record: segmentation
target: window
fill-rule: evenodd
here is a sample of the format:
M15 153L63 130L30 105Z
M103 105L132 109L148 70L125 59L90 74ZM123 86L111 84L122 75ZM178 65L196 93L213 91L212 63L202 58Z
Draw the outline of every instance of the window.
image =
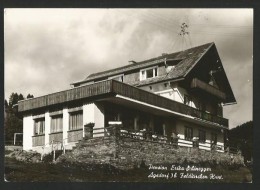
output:
M211 134L211 143L213 144L217 144L217 134L213 132Z
M140 80L144 80L149 78L153 78L157 76L158 76L158 68L156 67L151 67L153 68L142 69L140 72Z
M206 140L206 132L203 130L199 130L199 141L204 143Z
M63 131L63 119L62 115L54 115L56 116L52 116L51 119L51 127L50 132L52 133L59 132Z
M42 119L40 119L34 120L34 135L40 135L45 134L45 121L43 117Z
M69 120L69 130L74 130L83 128L83 115L82 111L78 111L80 112L74 112L70 113Z
M193 136L193 129L190 127L185 127L185 140L192 140Z
M184 95L184 103L185 105L189 105L190 107L191 103L191 99L190 96L186 95Z

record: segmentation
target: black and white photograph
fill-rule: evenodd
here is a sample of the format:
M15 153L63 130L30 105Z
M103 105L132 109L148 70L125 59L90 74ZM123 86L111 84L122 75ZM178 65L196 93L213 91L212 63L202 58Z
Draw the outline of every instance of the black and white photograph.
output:
M254 8L65 8L4 8L4 15L4 163L4 182L138 182L173 183L253 183L253 32Z

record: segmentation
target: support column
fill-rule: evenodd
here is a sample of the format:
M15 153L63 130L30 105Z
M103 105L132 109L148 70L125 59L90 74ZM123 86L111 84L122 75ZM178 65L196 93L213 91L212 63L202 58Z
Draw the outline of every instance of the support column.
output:
M99 129L94 131L94 133L93 137L99 137L104 136L104 131L105 121L104 110L104 106L100 103L94 103L94 118L95 124L94 129L98 128L102 128L104 129ZM95 133L99 133L101 134L96 134L95 136Z
M89 104L84 104L83 107L83 139L85 136L85 128L84 126L89 123L94 123L94 103L87 103Z
M68 108L64 108L63 111L63 138L64 142L63 140L64 145L67 145L68 143L68 138L69 122L69 117Z
M85 125L89 123L93 123L95 124L93 130L94 128L94 134L93 137L97 137L104 136L104 127L105 123L104 111L104 107L102 104L98 103L89 103L83 105L83 125ZM95 130L98 128L103 128L103 129ZM83 131L83 136L85 132L84 133L84 128ZM96 134L95 136L95 133L99 133L101 134Z
M27 115L29 116L24 116L23 119L23 150L28 150L32 149L32 137L34 134L34 121L32 115Z
M162 126L163 126L163 136L166 136L166 125L165 120Z
M50 146L49 141L49 137L51 125L51 118L49 112L48 110L45 114L45 146L46 144L48 148Z
M137 114L134 119L134 130L139 130L138 122L139 120L139 116Z
M149 128L152 133L154 133L154 117L152 116L150 116L149 124Z

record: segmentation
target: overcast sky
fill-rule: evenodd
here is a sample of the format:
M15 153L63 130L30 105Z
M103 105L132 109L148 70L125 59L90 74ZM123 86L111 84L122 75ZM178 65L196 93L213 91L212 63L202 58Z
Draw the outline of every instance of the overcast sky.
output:
M253 44L253 9L247 9L5 9L4 20L5 62L5 96L7 100L12 92L22 93L25 97L29 93L36 97L70 88L70 83L82 80L91 73L126 65L129 60L141 61L167 53L173 52L214 41L217 48L225 70L238 103L234 105L224 107L224 116L230 120L230 129L252 119L252 92ZM182 41L179 35L180 25L184 22L188 24L189 35Z

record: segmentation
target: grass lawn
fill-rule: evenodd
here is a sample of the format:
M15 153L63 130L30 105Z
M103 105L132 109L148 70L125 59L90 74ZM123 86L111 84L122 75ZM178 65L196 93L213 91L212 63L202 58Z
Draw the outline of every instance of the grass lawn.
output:
M231 182L233 183L250 182L252 178L251 172L248 168L244 167L233 168L221 167L212 168L211 174L212 172L217 176L222 176L222 179L202 179L182 179L178 178L176 179L172 178L168 179L160 177L156 178L147 177L152 173L167 173L167 172L155 170L151 170L146 166L139 168L128 170L120 170L110 165L106 164L93 165L83 164L67 164L61 163L57 164L43 163L27 163L19 161L13 158L9 158L5 157L5 177L6 181L17 182L45 182L49 181L64 182L68 181L71 182L110 181L147 182L198 182L223 183L227 183ZM193 174L200 174L198 171Z

